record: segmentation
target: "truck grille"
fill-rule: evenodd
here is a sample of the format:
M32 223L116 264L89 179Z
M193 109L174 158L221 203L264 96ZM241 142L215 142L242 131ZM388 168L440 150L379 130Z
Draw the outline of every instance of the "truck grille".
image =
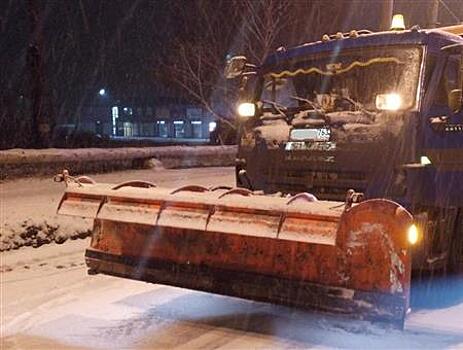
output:
M290 170L281 170L277 172L269 172L267 175L267 187L272 191L281 191L290 193L309 192L321 199L330 200L344 200L348 189L353 189L359 192L365 192L367 185L366 173L362 172L343 172L325 171L297 170L292 169Z

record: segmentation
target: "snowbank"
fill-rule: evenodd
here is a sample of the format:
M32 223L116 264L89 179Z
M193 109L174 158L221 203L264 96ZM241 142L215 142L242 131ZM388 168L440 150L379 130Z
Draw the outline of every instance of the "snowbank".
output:
M55 214L65 188L64 184L53 182L52 176L47 177L29 177L0 183L0 252L17 249L29 246L36 248L49 243L62 243L67 240L85 238L91 234L93 220L76 217L71 217ZM142 179L153 182L160 186L175 187L180 187L186 184L196 184L205 186L234 185L234 169L209 167L177 170L172 169L168 170L164 169L158 165L159 161L152 161L154 168L142 170L132 170L92 175L92 179L98 182L119 183L130 180Z
M18 249L25 246L30 246L37 248L45 244L54 243L62 244L69 239L82 239L90 236L92 225L90 221L78 218L72 221L68 218L57 218L52 214L48 219L42 218L30 218L18 223L13 223L7 222L2 226L3 233L0 237L0 252L7 251L14 249Z
M162 162L164 168L177 168L233 165L236 153L236 146L168 146L164 147L122 148L112 148L108 149L98 148L68 149L58 149L54 148L41 150L25 149L13 149L0 152L0 179L20 177L30 175L46 175L55 174L67 167L73 174L103 172L124 169L142 168L150 166L150 160L154 158Z

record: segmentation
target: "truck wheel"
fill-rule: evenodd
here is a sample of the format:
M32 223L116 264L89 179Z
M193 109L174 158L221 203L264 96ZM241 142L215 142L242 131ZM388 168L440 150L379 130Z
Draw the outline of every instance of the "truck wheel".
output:
M418 270L416 265L414 266L413 277L413 281L411 291L411 301L412 307L445 307L463 300L463 208L427 208L426 213L427 221L423 235L424 242L423 251L423 259L419 261L423 264ZM419 213L416 217L420 217Z
M463 275L463 208L459 208L458 211L455 222L455 227L451 240L449 251L449 264L448 269L450 273L459 275Z

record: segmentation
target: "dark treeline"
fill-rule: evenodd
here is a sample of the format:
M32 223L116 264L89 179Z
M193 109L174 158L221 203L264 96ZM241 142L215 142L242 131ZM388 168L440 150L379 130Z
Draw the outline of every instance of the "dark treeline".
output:
M255 63L261 62L266 55L281 45L288 46L319 39L322 34L353 29L379 30L382 16L392 2L396 11L404 14L408 25L418 24L424 27L433 25L429 19L429 9L435 0L354 0L350 1L268 0L201 0L191 1L175 0L165 1L143 0L69 0L65 1L5 0L0 3L0 148L23 147L45 147L50 145L53 127L57 123L71 123L78 125L80 112L85 104L91 104L102 86L115 98L122 101L136 101L141 104L167 97L173 97L203 104L214 113L211 98L218 98L222 95L220 77L227 55L244 53ZM447 0L439 5L438 20L442 25L455 23L463 17L463 7L460 0Z

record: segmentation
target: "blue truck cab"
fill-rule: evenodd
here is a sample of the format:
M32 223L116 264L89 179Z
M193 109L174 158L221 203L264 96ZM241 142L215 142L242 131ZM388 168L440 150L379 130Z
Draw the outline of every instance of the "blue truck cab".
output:
M242 56L231 60L227 68L228 76L241 78L242 95L238 109L239 131L239 148L236 163L237 184L255 191L290 193L309 192L319 199L344 200L349 189L362 193L365 198L386 198L399 202L414 214L420 232L414 255L414 269L422 271L447 270L461 270L463 265L463 115L462 97L463 77L463 25L444 28L425 30L415 27L411 29L381 32L356 31L323 36L322 40L287 49L281 48L271 55L258 67L248 64Z

